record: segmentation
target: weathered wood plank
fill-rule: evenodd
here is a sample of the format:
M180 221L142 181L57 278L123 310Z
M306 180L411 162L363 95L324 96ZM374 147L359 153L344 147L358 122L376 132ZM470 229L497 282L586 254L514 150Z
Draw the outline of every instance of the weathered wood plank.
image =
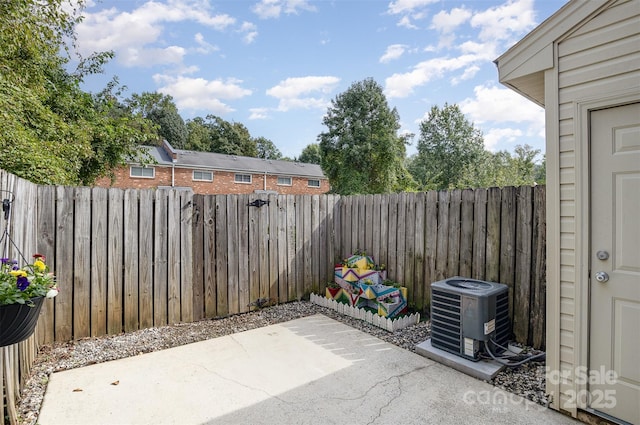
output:
M423 297L425 307L430 308L431 294L430 288L433 282L437 281L436 263L437 257L437 240L438 224L437 220L438 216L438 191L430 191L426 193L425 218L425 284Z
M449 215L449 230L448 243L447 266L447 277L450 277L459 275L460 269L460 257L461 211L462 190L457 189L450 192Z
M406 246L406 235L405 233L407 225L407 216L406 212L407 206L407 193L400 193L398 196L397 219L396 242L396 280L404 285L412 283L410 276L406 276L407 272L405 260L407 247Z
M311 207L310 216L311 220L310 224L311 228L311 279L308 283L311 292L318 293L320 285L320 268L321 258L324 254L320 249L320 199L319 195L311 195Z
M312 285L312 264L314 260L312 256L312 223L311 219L312 213L312 201L310 195L303 195L303 264L303 295L308 295Z
M217 300L217 315L222 317L229 315L228 296L227 265L228 261L227 238L227 195L217 195L215 198L215 209L216 219L215 223L216 265L216 278Z
M153 227L154 207L154 197L153 190L141 190L139 193L139 206L140 216L138 266L139 270L139 325L141 329L153 327L153 251L154 231Z
M398 251L397 237L398 227L398 194L389 194L388 211L388 232L387 267L389 279L402 283L398 275L397 251Z
M124 332L130 332L138 329L138 311L139 307L138 286L139 238L139 219L138 191L134 189L127 189L124 193L123 205L124 207L124 233L126 240L124 247L124 278L123 282L124 286L123 296L124 310Z
M531 323L529 343L535 348L545 350L546 328L546 231L546 207L545 203L546 195L546 188L543 186L536 186L533 191L533 244L534 248L532 262L532 306L530 312L530 325Z
M250 302L255 301L261 297L260 286L260 212L258 208L247 206L248 216L248 236L249 276L249 296ZM247 203L260 199L260 196L252 194L248 198Z
M286 195L286 224L287 228L286 235L287 239L286 243L287 255L287 282L288 286L287 291L287 301L292 301L297 299L297 275L296 264L297 260L296 243L296 198L292 195Z
M37 205L38 217L37 221L38 225L38 242L37 249L38 253L45 255L47 264L51 265L50 269L55 272L53 268L55 264L56 228L56 204L55 202L56 190L55 186L40 186L38 189L38 198ZM38 326L40 344L51 344L54 340L54 301L43 303ZM104 310L106 306L106 269L105 276L100 282L103 286L104 303L103 304L102 313L106 314ZM106 316L103 320L102 334L106 334ZM106 200L105 206L101 213L104 217L106 223ZM100 263L105 264L106 257L104 251ZM106 192L103 188L102 192L106 198ZM106 249L106 237L103 241ZM100 240L95 242L99 244Z
M239 236L238 227L238 196L229 196L227 199L227 235L228 233L227 243L228 259L227 257L228 269L227 278L228 304L229 314L233 315L240 312L239 301L239 247L238 240Z
M363 248L369 255L373 255L373 236L374 232L373 225L373 195L369 194L363 196L364 206L364 214L360 213L364 218L360 232L364 233L364 243Z
M269 263L269 298L275 302L277 301L279 289L278 284L278 249L277 245L278 229L277 231L278 223L277 195L271 193L268 197L270 202L268 212L268 249L269 255L268 259Z
M246 312L251 310L250 303L256 299L251 299L250 285L249 252L250 254L249 241L249 210L254 208L248 206L249 201L249 195L238 195L238 237L238 300L240 312Z
M257 208L259 227L258 241L259 247L259 294L260 298L269 298L269 266L268 243L269 234L268 231L269 221L268 210L269 206L265 206L261 208ZM264 195L260 195L258 199L266 200ZM252 209L256 209L255 207L251 207Z
M154 251L153 262L154 266L153 291L153 316L154 326L162 326L168 324L168 217L168 190L159 189L155 191L154 216Z
M325 294L326 283L329 277L327 273L327 264L331 261L328 255L328 244L327 240L328 236L328 227L331 225L329 217L328 206L328 195L319 195L319 212L318 216L319 222L319 250L315 255L319 264L319 272L317 294Z
M401 221L405 223L404 246L403 252L404 256L404 277L402 282L408 290L408 305L413 309L416 305L415 273L416 269L415 246L416 234L417 230L416 223L416 218L415 193L404 193L402 197L405 208L404 207L405 214Z
M73 246L73 228L74 224L73 193L73 188L57 187L56 217L57 232L56 239L56 250L54 270L56 274L59 290L58 296L54 299L55 303L55 339L58 341L70 341L73 337L73 269L67 265L73 264L73 250L68 248Z
M289 294L288 283L288 255L287 244L288 240L287 235L287 195L281 195L276 198L277 202L277 242L278 258L278 295L276 299L279 304L288 301Z
M388 249L389 227L389 194L384 194L380 196L380 215L379 240L380 238L379 257L375 260L381 265L388 269L389 259L388 260L389 253Z
M341 238L341 242L340 249L338 253L340 259L346 258L352 250L351 239L351 197L347 196L343 196L341 199L341 208L340 212L341 216L340 224L341 224L340 232Z
M529 339L529 326L531 290L532 226L532 188L528 186L524 186L517 189L517 217L516 240L516 260L514 298L514 316L513 329L516 341L527 343Z
M500 228L501 214L501 188L488 188L487 209L486 249L485 262L485 279L494 282L499 282L500 266L500 238L501 232Z
M515 279L516 239L516 188L512 187L506 187L502 189L501 204L501 229L500 252L500 282L506 284L509 288L509 310L511 322L513 324L514 292Z
M449 233L449 207L450 193L447 191L438 191L438 213L436 259L436 280L441 280L447 277L447 269Z
M380 264L381 259L380 255L381 237L381 203L382 195L378 194L372 195L372 202L371 206L372 210L372 221L369 225L368 230L372 235L372 244L371 253L376 263Z
M328 281L333 281L334 271L334 265L340 260L341 254L340 250L341 242L341 217L340 210L342 205L340 196L336 195L329 195L331 200L331 225L329 245L329 257L331 260L328 266L329 276Z
M304 257L305 253L304 246L304 196L298 195L295 202L295 241L296 263L296 299L301 300L304 294L305 280L305 264Z
M366 242L365 240L367 227L366 226L366 217L365 196L356 196L357 211L356 216L357 223L356 234L355 234L357 242L356 247L361 250L366 250Z
M180 290L180 313L181 321L189 323L193 321L193 261L192 251L193 243L193 228L192 224L193 218L193 192L189 191L181 191L180 194Z
M462 191L461 216L460 256L459 275L463 277L472 277L473 247L474 210L475 198L474 191L470 189L466 189Z
M416 310L423 312L424 306L425 274L425 218L426 196L425 192L415 193L415 238L414 242L415 258L415 269L414 294L413 298Z
M181 322L181 305L180 300L181 296L180 277L180 263L181 227L180 194L175 190L168 190L167 194L168 218L167 224L168 246L168 265L167 310L169 325Z
M107 251L107 262L108 266L107 275L107 332L112 335L121 333L123 329L123 263L124 241L124 210L123 206L124 192L119 189L109 189L108 198L109 209L108 212L108 221L109 227L106 233L109 235ZM56 308L56 324L58 321L58 312ZM60 295L56 296L56 305Z
M193 209L192 232L193 237L192 256L193 304L193 321L200 320L205 317L204 300L204 279L205 257L204 222L203 210L204 206L204 196L195 194L193 198Z
M208 195L204 197L203 209L204 251L204 309L206 318L214 318L217 314L216 261L216 211L215 196Z
M472 278L484 280L485 276L486 243L487 227L487 210L486 206L487 202L487 193L486 189L475 189L474 221L473 246L472 274Z

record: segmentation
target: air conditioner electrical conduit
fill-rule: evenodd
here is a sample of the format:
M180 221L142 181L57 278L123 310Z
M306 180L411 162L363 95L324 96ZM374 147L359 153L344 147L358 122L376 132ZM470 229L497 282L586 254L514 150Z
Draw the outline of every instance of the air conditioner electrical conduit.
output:
M537 360L540 361L545 359L546 353L542 352L536 354L524 355L520 354L496 356L492 351L487 342L484 345L485 350L490 356L494 360L508 367L517 367L531 361ZM509 349L502 346L498 344L493 340L491 338L490 342L496 346L506 351L510 351ZM515 362L506 359L512 359L515 357L524 357L523 359Z

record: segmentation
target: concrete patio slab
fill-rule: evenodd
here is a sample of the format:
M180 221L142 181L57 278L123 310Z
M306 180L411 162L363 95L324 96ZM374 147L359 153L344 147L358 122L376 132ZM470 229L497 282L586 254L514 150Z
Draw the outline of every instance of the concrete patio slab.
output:
M38 423L42 425L69 424L449 424L575 424L573 419L537 405L419 355L400 348L320 314L288 322L179 347L53 374L48 385Z

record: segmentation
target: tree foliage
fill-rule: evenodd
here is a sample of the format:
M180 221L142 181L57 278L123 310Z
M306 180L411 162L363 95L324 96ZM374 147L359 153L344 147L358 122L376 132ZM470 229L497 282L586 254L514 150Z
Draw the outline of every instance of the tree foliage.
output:
M158 128L158 135L168 141L173 147L181 149L186 146L188 137L188 130L171 96L155 92L144 92L140 94L134 94L129 98L125 102L133 114L138 114L154 123Z
M347 91L340 94L333 100L323 120L323 125L327 126L327 131L322 133L318 137L321 154L321 165L330 182L334 192L344 194L386 193L403 190L410 186L411 178L404 167L406 138L397 134L400 127L398 114L395 108L390 109L381 87L377 82L370 78L352 84Z
M112 56L111 52L96 53L86 58L78 57L78 67L72 72L67 70L75 41L75 25L79 21L62 7L63 0L16 0L0 2L0 109L0 167L21 177L41 184L89 184L99 175L106 174L110 168L124 161L124 156L137 155L136 144L147 140L150 128L144 120L137 120L116 104L110 93L115 83L110 84L103 96L94 96L81 90L80 86L85 76L99 71Z
M211 152L232 155L258 157L258 148L256 140L252 138L248 130L243 124L234 122L229 122L215 115L209 115L205 118L197 117L187 122L188 135L185 149L191 150Z
M282 158L282 154L272 141L263 137L259 137L252 140L256 143L257 155L258 158L267 159L271 159L278 160Z
M464 116L457 105L451 105L445 104L441 110L437 105L432 107L426 120L420 122L420 135L417 146L418 153L411 161L410 169L411 173L422 189L444 189L458 187L462 184L466 169L480 159L484 152L484 144L481 132L474 127Z
M299 157L298 156L298 161L304 163L321 164L321 152L319 144L313 143L306 146L302 151Z

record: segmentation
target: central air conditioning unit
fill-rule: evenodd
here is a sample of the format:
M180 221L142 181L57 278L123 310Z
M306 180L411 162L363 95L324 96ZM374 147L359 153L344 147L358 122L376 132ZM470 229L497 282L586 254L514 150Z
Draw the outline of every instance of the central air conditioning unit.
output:
M503 284L459 277L454 277L431 284L431 342L432 346L452 353L473 361L478 361L485 344L494 341L490 349L494 352L502 352L499 346L507 347L511 334L509 317L508 286Z

